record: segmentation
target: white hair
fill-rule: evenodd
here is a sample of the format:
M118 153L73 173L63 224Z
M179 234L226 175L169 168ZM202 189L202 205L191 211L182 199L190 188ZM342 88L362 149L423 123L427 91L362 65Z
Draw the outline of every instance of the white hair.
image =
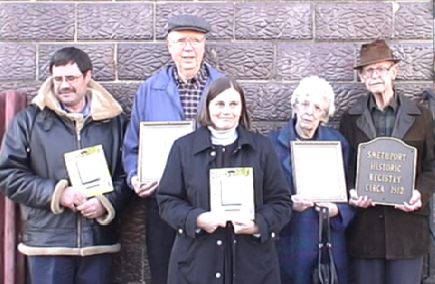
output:
M311 76L302 79L296 88L293 92L291 99L291 105L293 110L297 103L300 96L304 96L306 95L313 96L317 96L326 100L327 104L325 111L327 115L326 115L323 120L326 124L335 111L335 104L334 102L335 98L335 94L332 88L328 82L322 78L320 78L317 76ZM293 114L294 117L294 111Z

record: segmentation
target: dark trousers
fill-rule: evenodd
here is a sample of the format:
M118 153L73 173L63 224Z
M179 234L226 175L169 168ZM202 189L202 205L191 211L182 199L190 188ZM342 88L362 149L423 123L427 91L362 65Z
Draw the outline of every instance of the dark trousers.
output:
M357 284L410 284L417 284L421 283L423 264L423 257L399 260L373 259L353 259L355 272L356 280Z
M31 282L31 284L107 284L109 280L112 263L112 254L100 254L96 255L83 257L77 256L32 256L28 257Z
M168 225L160 216L157 202L155 198L151 197L151 198L146 199L146 240L148 259L150 267L151 279L152 284L167 284L168 268L170 255L175 236L175 230Z

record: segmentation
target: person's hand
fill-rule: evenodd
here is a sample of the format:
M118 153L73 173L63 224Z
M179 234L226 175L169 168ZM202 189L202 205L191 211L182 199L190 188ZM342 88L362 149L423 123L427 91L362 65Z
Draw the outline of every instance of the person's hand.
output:
M366 196L358 196L356 191L355 189L351 189L349 192L350 195L349 204L355 207L357 207L366 208L371 206L375 206L375 204L373 204L371 199L370 199Z
M206 212L201 214L197 217L197 227L204 230L208 233L212 233L219 227L225 227L226 225L226 220L217 214L210 212Z
M90 219L102 217L106 212L106 210L104 207L98 199L94 197L95 198L91 198L76 208L85 217Z
M309 208L314 206L314 203L303 198L298 195L292 195L291 198L293 202L293 210L300 212L302 212Z
M421 208L422 204L421 199L421 195L419 191L415 189L414 188L412 196L409 202L410 203L404 202L404 205L396 205L395 208L406 212L410 212L415 211Z
M316 203L316 208L315 206L316 211L320 212L320 207L323 207L328 208L329 216L329 217L333 217L338 215L339 211L338 210L338 206L334 203Z
M232 222L234 229L234 233L237 234L243 234L252 235L257 234L259 233L259 229L257 225L251 220L247 221L232 221Z
M64 207L68 208L74 212L76 212L76 207L79 206L84 203L87 199L83 191L73 187L66 187L62 193L60 200L60 204Z
M148 197L154 193L158 187L158 182L156 181L151 182L144 184L140 184L138 176L135 176L131 178L131 183L135 192L139 197L144 198Z

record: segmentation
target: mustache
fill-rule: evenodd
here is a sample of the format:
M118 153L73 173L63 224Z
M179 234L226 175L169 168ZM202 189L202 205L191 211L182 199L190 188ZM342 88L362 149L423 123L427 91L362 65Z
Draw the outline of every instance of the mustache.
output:
M74 93L76 92L75 88L63 88L58 90L58 94L62 94L74 92Z

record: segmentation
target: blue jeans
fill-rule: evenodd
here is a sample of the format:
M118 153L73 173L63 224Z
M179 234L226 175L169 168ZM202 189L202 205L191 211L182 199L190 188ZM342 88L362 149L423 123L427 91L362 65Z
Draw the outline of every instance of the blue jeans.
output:
M36 284L107 284L110 276L112 263L112 254L101 254L84 257L78 256L32 256L28 257L31 283Z

